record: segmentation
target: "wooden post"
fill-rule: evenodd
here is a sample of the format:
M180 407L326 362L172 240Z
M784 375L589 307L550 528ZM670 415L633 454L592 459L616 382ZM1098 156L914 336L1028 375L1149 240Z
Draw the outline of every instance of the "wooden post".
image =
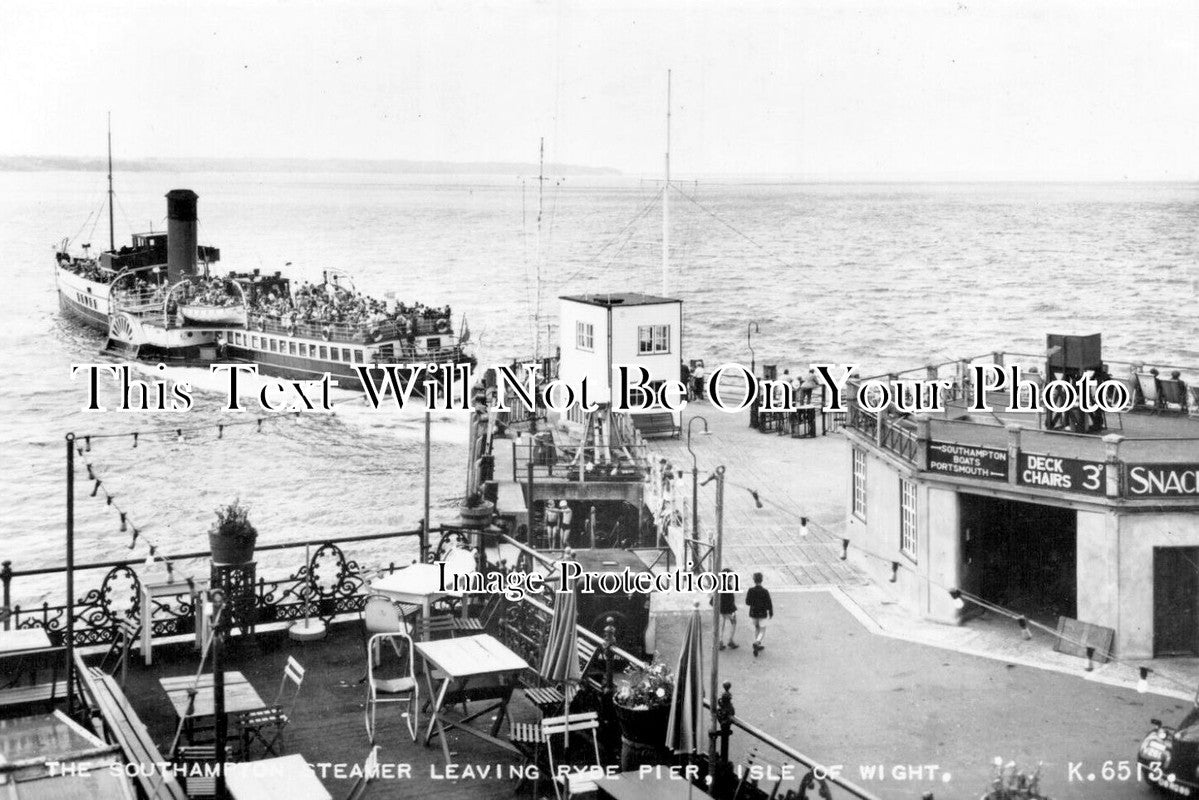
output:
M74 674L75 670L74 651L74 487L75 434L66 433L66 573L66 618L65 631L67 654L66 673L67 716L73 716L74 708Z
M721 621L719 596L715 593L712 599L712 611L713 625L709 703L711 708L713 736L710 751L710 764L714 772L714 766L717 762L717 747L716 734L720 726L716 700L718 695L720 628ZM716 468L716 517L712 556L712 574L719 574L721 568L723 525L724 486L725 466L721 465Z
M11 593L10 588L12 577L12 573L11 560L4 560L0 565L0 583L2 583L2 603L0 603L0 614L4 617L0 620L3 624L3 630L9 630L11 625Z
M225 626L222 616L223 604L223 592L217 590L213 595L213 617L216 622L213 627L213 632L211 648L214 699L213 706L215 729L215 800L224 800L228 797L224 773L227 732L227 715L225 709L225 690L223 666L221 662L223 633Z
M427 557L430 522L431 459L431 412L426 408L424 424L424 466L425 470L424 481L424 515L421 528L420 553L420 559L423 564Z

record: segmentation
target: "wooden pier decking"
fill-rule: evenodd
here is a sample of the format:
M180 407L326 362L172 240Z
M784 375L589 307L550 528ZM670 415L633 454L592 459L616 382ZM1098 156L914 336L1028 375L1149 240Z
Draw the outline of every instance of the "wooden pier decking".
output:
M364 723L365 685L358 682L365 674L365 652L359 622L331 625L329 637L320 642L292 643L282 630L231 639L222 653L224 669L241 671L268 704L275 696L288 656L295 657L305 668L305 676L285 736L285 753L304 755L335 800L346 796L353 782L353 767L362 764L371 750ZM512 796L519 780L507 777L448 780L442 749L435 739L432 748L411 740L400 714L400 706L383 705L378 709L376 737L381 765L410 765L411 777L405 778L394 768L369 787L367 797L442 798L468 800ZM154 666L146 667L137 659L131 660L124 692L163 753L169 749L178 723L171 705L159 682L162 677L194 675L200 658L189 644L165 644L156 649ZM448 742L457 762L478 767L486 765L503 771L520 764L519 758L485 742L450 731ZM535 720L538 716L517 691L508 710L517 721ZM552 789L543 777L539 793L552 795ZM531 783L520 796L533 797ZM421 723L429 719L422 711Z
M762 434L749 427L749 412L726 413L703 401L691 403L683 413L683 437L647 440L654 458L664 458L676 469L686 473L677 488L690 505L692 459L687 448L687 424L696 415L707 420L710 435L702 435L703 425L692 425L691 446L698 465L701 484L718 464L726 467L725 479L723 565L734 569L745 580L755 571L763 572L765 585L772 589L803 588L866 584L868 579L848 561L842 561L838 531L844 517L844 492L848 492L848 449L841 434L796 439L776 434ZM715 524L714 482L699 488L700 539L705 539ZM800 536L801 517L809 517L808 536ZM752 491L756 491L762 507L756 503Z

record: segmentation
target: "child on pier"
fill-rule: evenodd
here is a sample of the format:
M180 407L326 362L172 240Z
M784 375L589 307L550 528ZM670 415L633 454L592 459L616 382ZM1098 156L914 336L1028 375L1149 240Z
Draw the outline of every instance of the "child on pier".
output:
M754 586L747 590L746 599L746 604L749 610L749 615L754 625L755 637L753 645L753 653L756 658L765 646L763 642L766 630L766 620L773 617L773 608L770 593L762 586L763 574L756 571L753 575Z

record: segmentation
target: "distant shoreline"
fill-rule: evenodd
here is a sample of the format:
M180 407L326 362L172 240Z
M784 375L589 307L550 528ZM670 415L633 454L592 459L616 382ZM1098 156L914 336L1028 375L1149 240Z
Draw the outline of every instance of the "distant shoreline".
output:
M323 172L413 174L464 174L527 175L538 173L538 164L511 162L432 162L397 160L256 158L145 158L119 161L113 165L120 172ZM107 171L105 158L60 156L0 156L0 171L20 172L51 171ZM562 164L545 164L545 172L552 175L621 176L621 171L612 168Z
M508 162L433 162L385 159L222 158L181 157L169 158L119 159L113 164L116 173L273 173L318 174L326 173L431 176L491 176L536 178L540 168L536 163ZM1182 185L1199 183L1199 177L1128 177L1082 178L1067 176L1030 176L1020 177L944 174L917 175L821 174L697 172L674 176L672 182L680 187L700 183L752 186L806 185L810 186L855 184L879 186L958 185ZM49 156L0 156L0 172L107 172L107 165L104 157ZM623 171L616 168L547 163L543 172L550 177L614 178L660 184L662 176L653 172Z

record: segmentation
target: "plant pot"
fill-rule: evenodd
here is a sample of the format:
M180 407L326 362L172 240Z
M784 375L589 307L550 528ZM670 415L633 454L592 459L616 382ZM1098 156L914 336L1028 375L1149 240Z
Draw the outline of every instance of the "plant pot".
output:
M665 746L666 735L669 724L670 708L669 704L645 709L633 709L614 703L616 714L621 727L622 737L629 741L660 749Z
M472 526L483 526L489 523L494 516L495 504L486 501L481 504L476 506L470 507L463 505L459 505L459 514L462 521L465 525Z
M254 552L255 538L251 537L221 535L210 533L209 538L212 562L220 564L240 564L252 561Z

